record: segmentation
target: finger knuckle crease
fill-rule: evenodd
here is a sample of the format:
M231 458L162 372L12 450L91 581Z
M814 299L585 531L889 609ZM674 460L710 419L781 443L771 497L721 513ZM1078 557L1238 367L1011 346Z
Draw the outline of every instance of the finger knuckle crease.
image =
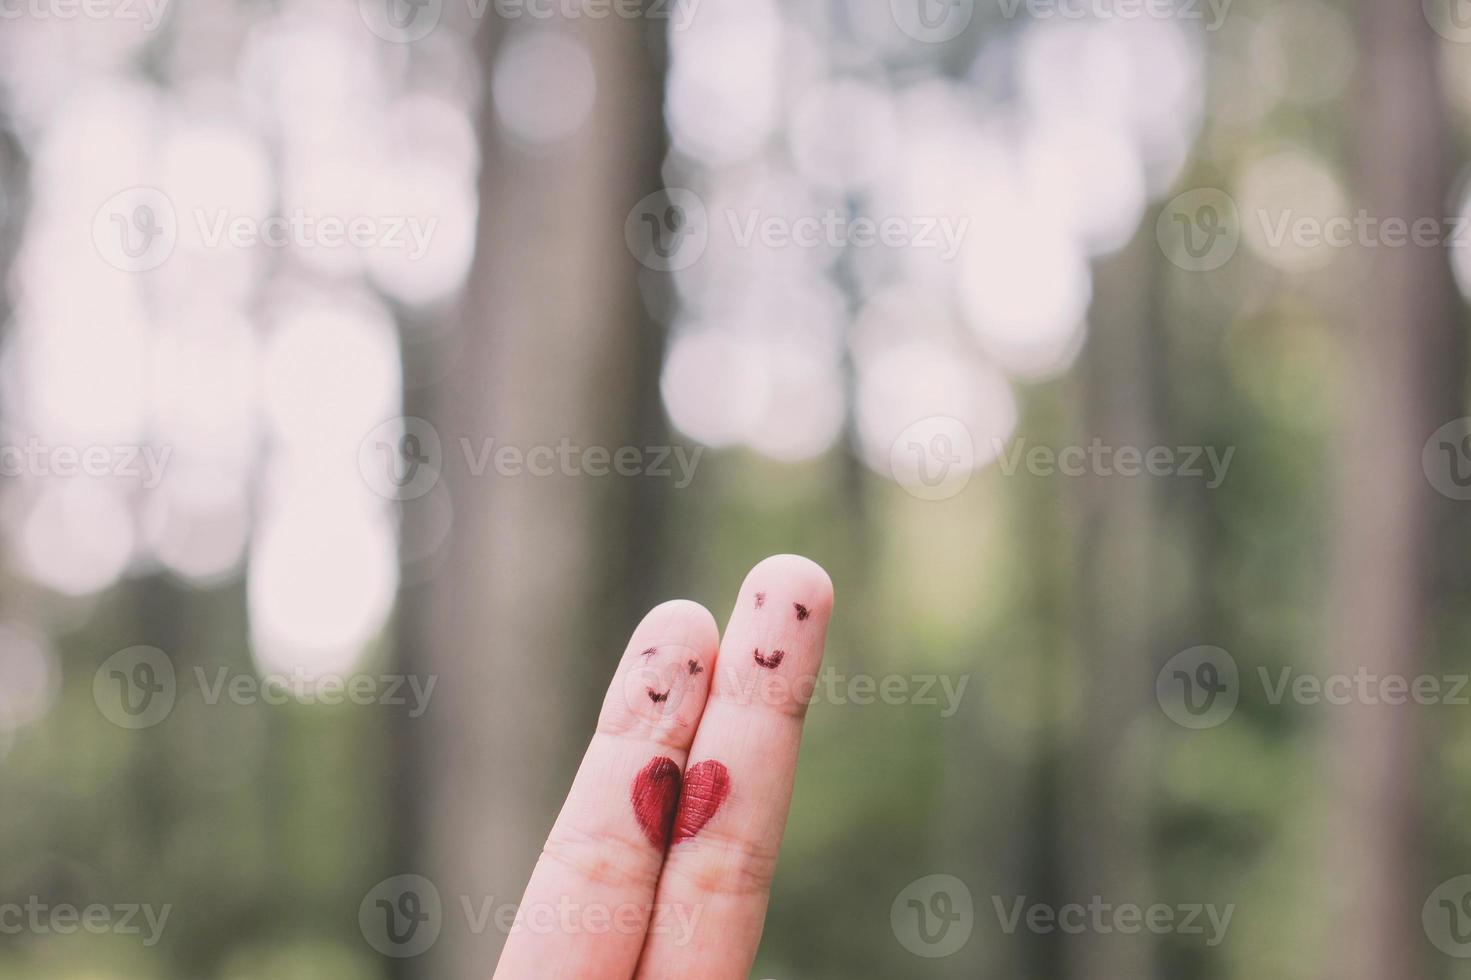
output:
M565 831L554 831L543 847L542 856L571 870L585 882L615 887L650 886L656 882L657 869L651 867L643 855L637 853L633 844L614 835Z
M687 860L680 862L671 861L665 866L686 877L700 892L744 896L766 893L770 888L775 874L777 855L775 849L767 845L733 837L713 834L707 828L700 837L681 846L692 847Z

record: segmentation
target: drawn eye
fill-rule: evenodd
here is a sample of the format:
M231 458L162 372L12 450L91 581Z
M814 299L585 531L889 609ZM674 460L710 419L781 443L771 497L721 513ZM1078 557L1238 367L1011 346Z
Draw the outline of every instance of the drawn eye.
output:
M697 660L692 659L687 662L689 675L693 676L703 672L704 668L699 664Z
M650 647L643 651L640 655L647 660L657 653L657 647Z
M758 648L753 654L755 662L762 667L769 669L775 669L780 665L785 656L785 652L780 650L773 650L770 655L764 656Z
M667 701L670 694L669 689L661 693L652 688L648 688L647 693L652 702L659 704Z
M797 618L800 622L806 620L810 614L808 609L805 605L798 603L794 603Z

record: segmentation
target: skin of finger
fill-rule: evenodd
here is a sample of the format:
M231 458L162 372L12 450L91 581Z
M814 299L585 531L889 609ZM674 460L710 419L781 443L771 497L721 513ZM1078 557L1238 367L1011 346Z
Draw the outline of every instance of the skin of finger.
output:
M593 737L525 893L495 973L496 980L531 978L601 978L624 980L631 975L644 942L665 849L650 842L637 819L630 798L635 779L654 759L666 758L682 770L706 700L719 638L712 614L694 602L674 601L655 607L636 628L611 683ZM678 691L660 684L681 676L686 679ZM669 695L659 702L648 696L649 687Z
M832 582L818 565L797 556L780 556L763 561L746 577L720 647L715 684L690 753L687 773L706 759L719 761L729 772L729 792L723 803L693 837L673 843L660 879L657 903L698 913L692 929L651 929L636 976L643 978L694 977L739 980L747 978L763 929L771 882L792 793L803 715L816 685L832 603ZM765 667L756 661L756 651L770 664L775 650L783 654L777 667ZM805 618L798 619L797 604L805 609Z

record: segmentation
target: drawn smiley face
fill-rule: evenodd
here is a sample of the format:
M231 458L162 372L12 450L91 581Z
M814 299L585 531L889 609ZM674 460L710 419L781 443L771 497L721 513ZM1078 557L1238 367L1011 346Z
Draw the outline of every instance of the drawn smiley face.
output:
M622 687L625 704L635 714L649 721L662 723L670 719L681 725L688 723L680 709L688 692L707 682L706 670L697 651L679 645L660 645L646 648L633 655L635 661L627 672Z

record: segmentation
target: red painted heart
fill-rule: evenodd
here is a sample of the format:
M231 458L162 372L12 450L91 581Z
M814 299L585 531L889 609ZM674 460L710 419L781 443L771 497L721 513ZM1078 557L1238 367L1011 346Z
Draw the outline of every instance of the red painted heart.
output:
M656 847L662 850L668 845L671 829L680 797L681 775L678 765L666 757L655 757L639 772L631 786L630 799L637 820L646 838Z
M674 829L675 844L694 837L712 819L727 797L731 783L728 769L721 763L714 760L707 760L690 768L685 774L684 785Z

